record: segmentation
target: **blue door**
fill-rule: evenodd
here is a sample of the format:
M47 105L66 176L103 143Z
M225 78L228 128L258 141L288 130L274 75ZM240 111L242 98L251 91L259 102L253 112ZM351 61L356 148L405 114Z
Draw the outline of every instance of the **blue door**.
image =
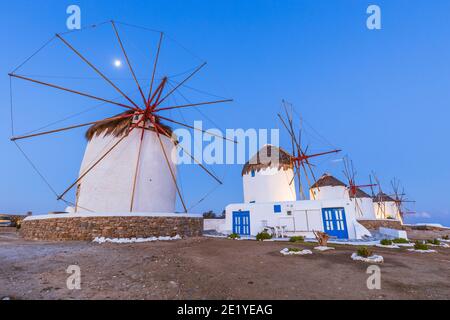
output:
M344 208L323 208L322 213L324 228L325 232L330 236L335 237L341 239L348 239L348 233L346 219L345 212Z
M241 235L246 235L246 236L250 235L250 212L248 211L237 211L233 212L233 233L235 233Z

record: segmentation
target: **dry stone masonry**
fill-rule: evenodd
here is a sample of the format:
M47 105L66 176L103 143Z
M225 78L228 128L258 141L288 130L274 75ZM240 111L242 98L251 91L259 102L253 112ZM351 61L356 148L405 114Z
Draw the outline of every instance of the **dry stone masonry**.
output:
M166 217L112 216L110 217L81 217L53 218L38 220L27 220L22 222L20 233L24 239L31 240L68 241L72 240L91 241L96 237L119 238L141 238L165 236L170 236L193 237L202 235L203 227L203 219L190 217Z

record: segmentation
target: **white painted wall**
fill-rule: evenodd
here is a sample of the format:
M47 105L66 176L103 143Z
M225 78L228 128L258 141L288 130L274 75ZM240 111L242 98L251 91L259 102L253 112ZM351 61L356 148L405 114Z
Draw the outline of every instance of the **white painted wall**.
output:
M130 212L133 183L135 173L142 128L134 130L110 153L92 170L80 181L76 212ZM133 212L175 212L176 189L158 139L154 131L145 130L134 200ZM95 136L87 145L79 176L121 138L111 136ZM176 175L176 166L171 160L175 147L170 139L160 134L174 172Z
M388 228L380 227L379 229L379 233L388 236L392 238L402 238L408 240L407 233L407 232L403 230L399 230Z
M377 219L374 208L374 204L372 198L352 198L351 201L355 207L355 208L357 219L366 220L373 220Z
M226 220L224 219L204 219L204 226L203 230L207 231L208 230L214 230L218 232L221 232L225 230L226 228Z
M293 180L294 173L292 169L285 170L276 168L267 168L259 171L255 171L255 175L253 178L250 172L243 177L244 202L248 203L253 201L258 202L294 201L296 200L295 180ZM292 184L288 184L291 182L292 180Z
M375 202L373 203L374 209L377 219L386 219L390 218L397 219L401 221L401 218L398 209L398 207L395 202L391 201L387 202Z
M311 188L310 191L310 199L313 200L322 200L339 199L343 199L348 200L349 196L347 188L344 186L323 186L325 187L315 188Z
M348 233L350 239L360 239L365 235L370 236L370 232L357 222L353 205L350 201L342 199L337 199L333 200L313 200L282 202L230 204L226 208L226 217L224 233L232 233L232 217L234 211L250 211L250 231L251 235L255 235L263 230L265 226L287 226L287 231L291 234L303 235L307 237L314 237L312 230L319 231L324 231L322 215L322 208L331 208L342 207L345 209ZM274 207L275 203L281 205L282 209L282 213L274 213Z

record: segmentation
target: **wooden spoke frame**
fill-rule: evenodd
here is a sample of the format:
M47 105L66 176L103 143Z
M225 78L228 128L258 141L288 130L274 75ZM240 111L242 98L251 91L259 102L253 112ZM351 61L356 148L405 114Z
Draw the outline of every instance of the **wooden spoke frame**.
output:
M291 185L297 177L299 191L299 195L302 200L306 200L305 187L302 182L302 171L307 183L308 191L313 184L317 181L315 175L313 168L314 165L310 162L310 159L322 156L341 152L340 149L311 154L307 153L308 147L304 150L301 145L301 134L302 130L301 127L297 138L294 128L292 112L288 111L287 103L283 100L282 102L284 109L286 120L279 112L277 115L290 137L292 150L291 159L292 166L294 170L294 174L289 184ZM314 200L315 198L314 193L311 193Z

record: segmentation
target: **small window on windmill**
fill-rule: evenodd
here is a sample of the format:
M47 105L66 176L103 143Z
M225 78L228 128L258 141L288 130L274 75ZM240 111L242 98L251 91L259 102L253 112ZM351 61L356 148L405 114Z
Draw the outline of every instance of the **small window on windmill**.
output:
M282 209L281 211L281 205L274 205L274 213L281 213Z
M255 177L255 170L251 170L251 177Z
M287 210L287 215L290 216L292 216L292 212L290 209L288 212Z

